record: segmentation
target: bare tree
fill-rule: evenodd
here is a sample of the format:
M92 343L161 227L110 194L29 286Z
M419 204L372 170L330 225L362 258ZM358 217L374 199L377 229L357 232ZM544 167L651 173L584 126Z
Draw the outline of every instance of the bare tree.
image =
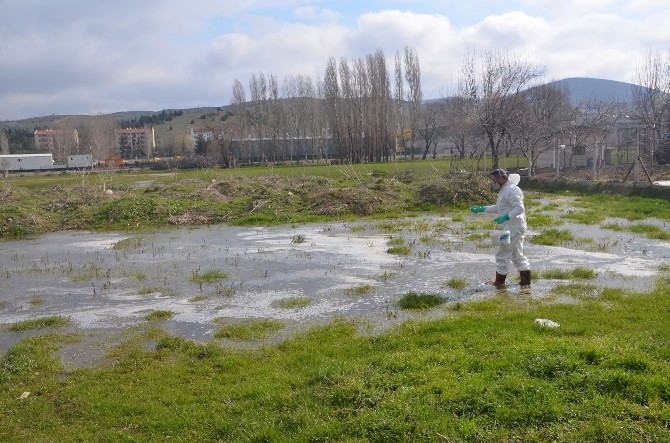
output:
M499 155L502 144L509 136L508 132L514 120L522 110L524 103L522 91L544 74L544 70L533 66L530 62L508 54L486 51L477 64L475 54L470 52L465 57L462 70L462 78L459 86L461 95L466 101L465 111L468 116L476 125L486 138L493 160L494 168L499 166Z
M440 118L441 114L439 111L438 106L433 104L434 105L424 105L421 109L419 121L419 125L417 127L417 131L424 143L424 148L422 156L422 160L426 160L429 153L432 147L432 159L435 159L437 155L436 148L440 139L440 135L438 129L440 125Z
M327 61L323 84L323 95L325 106L324 105L327 122L330 128L330 134L334 147L335 156L339 159L346 159L346 153L344 149L342 128L343 112L341 108L341 97L338 79L338 71L336 59L332 57Z
M402 140L402 148L404 151L404 124L403 113L404 91L404 84L402 66L402 56L400 51L396 51L395 58L395 71L394 69L395 76L394 99L394 108L396 140L396 150L399 146L398 139Z
M227 154L233 155L232 139L237 138L240 151L243 149L245 138L248 143L249 139L246 128L247 115L246 108L246 97L245 90L241 82L236 78L233 83L233 87L231 103L233 105L235 117L234 124L230 124L230 126L231 144L228 146L230 150Z
M118 121L111 115L100 114L90 118L87 125L87 139L89 143L89 149L90 153L94 159L101 160L115 154L117 150L115 130L119 127Z
M7 135L4 130L0 130L0 155L8 155L9 153L9 140Z
M267 158L264 147L264 142L266 137L268 116L267 89L267 85L265 76L262 72L257 76L253 74L249 84L251 103L249 115L250 120L255 136L256 142L255 157L265 159Z
M408 86L408 93L407 97L409 104L410 114L411 146L411 151L410 155L412 160L414 159L415 137L423 96L421 84L421 74L418 56L415 49L406 46L404 50L405 72L405 76Z
M539 156L544 152L558 149L559 144L566 144L564 129L569 127L572 116L572 109L567 92L561 90L557 87L545 84L531 88L523 93L525 101L520 106L515 118L511 119L508 131L510 151L505 154L508 156L515 151L522 153L528 160L528 166L529 176L536 172L534 167Z
M635 83L643 87L632 89L636 116L647 133L650 129L653 134L659 160L665 163L670 161L670 51L662 52L653 50L648 53L644 62L637 70Z

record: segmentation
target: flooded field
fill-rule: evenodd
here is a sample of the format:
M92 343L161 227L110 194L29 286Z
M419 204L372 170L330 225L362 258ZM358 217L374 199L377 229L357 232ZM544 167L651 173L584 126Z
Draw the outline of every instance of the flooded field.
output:
M484 283L494 277L493 249L484 234L479 240L466 240L473 232L467 227L477 216L468 214L464 222L435 217L415 218L398 221L376 221L254 228L219 225L189 229L174 229L140 234L63 232L20 241L0 241L0 354L22 337L43 331L9 332L7 324L49 316L64 316L71 320L70 329L87 336L89 349L105 344L110 337L131 326L148 322L145 317L155 311L170 311L172 316L160 325L170 332L198 341L210 340L219 325L250 319L277 319L286 325L274 339L280 339L310 325L328 322L339 316L357 319L371 331L380 331L397 322L419 316L444 315L453 302L492 295L496 292ZM651 289L659 273L658 266L670 261L670 243L627 232L617 232L594 226L564 223L559 227L573 232L577 240L561 247L538 246L527 240L526 250L535 272L553 269L569 270L579 266L594 269L599 275L588 284L644 290ZM447 298L450 302L425 314L399 310L395 302L410 291L436 293ZM510 296L545 297L555 286L566 282L548 279L536 279L529 294L521 294L510 285ZM463 289L452 289L446 282L457 278L467 283ZM406 254L389 253L390 246L401 244L407 248ZM510 272L509 281L518 282L517 272ZM83 359L81 348L69 352Z

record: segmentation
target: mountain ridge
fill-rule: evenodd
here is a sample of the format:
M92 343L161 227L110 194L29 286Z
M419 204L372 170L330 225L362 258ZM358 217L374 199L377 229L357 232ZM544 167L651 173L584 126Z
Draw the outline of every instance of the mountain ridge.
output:
M543 85L553 85L569 93L571 105L576 106L589 100L602 101L611 101L631 103L633 99L633 92L638 88L643 89L644 87L632 83L588 77L571 77L563 79L551 81ZM126 121L138 118L142 116L153 116L165 111L181 111L186 114L204 114L218 110L227 110L231 105L223 106L208 106L193 108L167 108L157 111L146 111L138 110L113 112L109 114L120 121ZM77 117L83 118L92 116L85 114L66 114L62 115L52 114L53 115L31 117L19 120L10 120L0 121L0 127L21 127L25 128L46 127L53 123L63 119ZM439 98L423 100L426 104L440 99Z

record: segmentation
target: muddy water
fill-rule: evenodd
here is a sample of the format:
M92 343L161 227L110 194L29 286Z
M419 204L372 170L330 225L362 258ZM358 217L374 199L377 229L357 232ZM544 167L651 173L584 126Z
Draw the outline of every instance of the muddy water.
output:
M448 306L422 314L400 311L394 303L409 291L439 293L452 301L487 296L494 293L484 283L493 276L493 249L485 242L464 242L465 224L434 218L407 220L399 232L389 233L373 222L357 224L328 224L257 228L221 226L167 230L141 234L141 241L122 248L120 241L136 237L122 233L61 232L21 241L0 241L0 325L55 315L68 316L74 329L104 342L108 335L145 321L145 317L153 311L166 310L175 314L161 325L171 332L198 341L210 340L217 324L248 319L277 319L285 322L284 336L308 325L328 322L337 316L359 319L372 330L381 330L394 323L416 316L443 315ZM526 250L535 271L589 267L599 272L594 285L649 290L658 276L658 265L669 261L670 243L583 225L561 225L561 229L571 229L579 240L569 247L542 247L528 243ZM0 353L26 335L41 332L14 333L2 328L0 332ZM389 240L400 237L413 249L408 256L388 254ZM561 281L541 280L533 282L532 297L542 297ZM214 271L225 273L228 278L198 284L193 277ZM294 298L309 299L309 305L291 308L282 307L276 302ZM448 288L444 283L452 278L464 279L469 285L461 291ZM517 282L515 272L509 278Z

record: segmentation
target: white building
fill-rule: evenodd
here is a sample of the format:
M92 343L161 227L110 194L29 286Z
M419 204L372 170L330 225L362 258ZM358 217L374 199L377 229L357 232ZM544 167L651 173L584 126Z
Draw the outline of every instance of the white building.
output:
M91 154L85 154L83 155L69 155L67 158L67 168L92 168L93 164L93 159Z
M22 154L0 155L0 170L5 171L30 171L49 170L54 168L54 161L53 156L50 152L45 154Z

